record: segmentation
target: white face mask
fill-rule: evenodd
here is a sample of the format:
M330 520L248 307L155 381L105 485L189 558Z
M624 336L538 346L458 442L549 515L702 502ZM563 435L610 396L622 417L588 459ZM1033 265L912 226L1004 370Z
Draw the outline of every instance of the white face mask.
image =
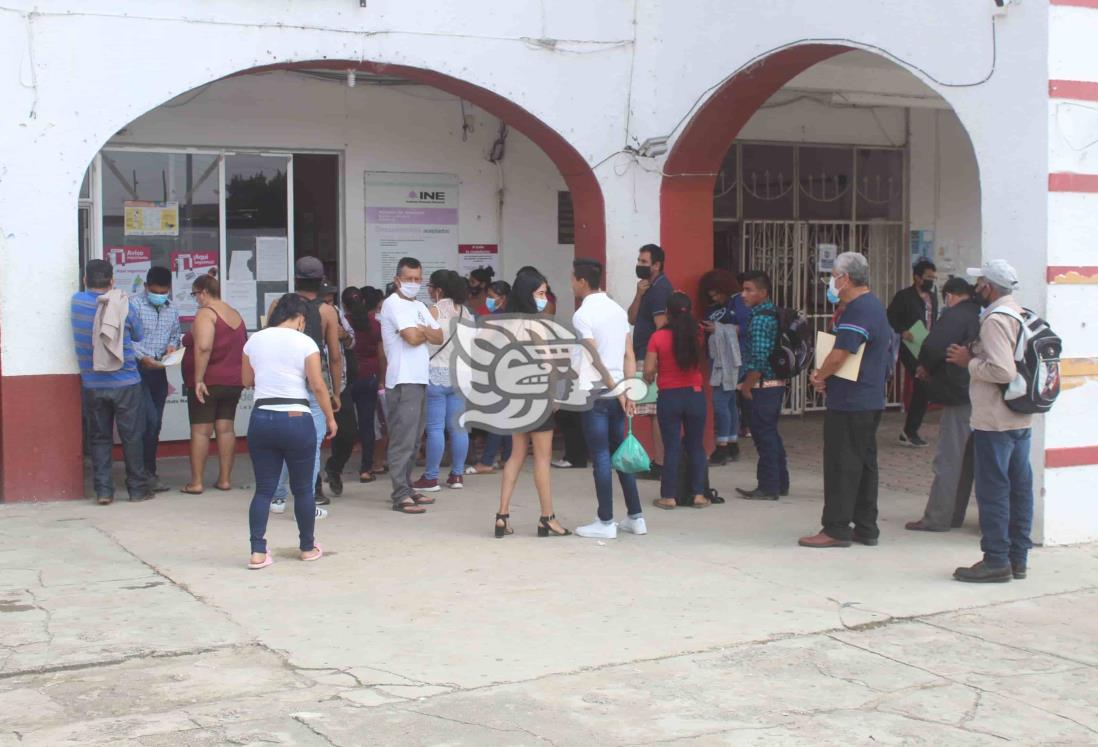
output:
M411 299L417 296L421 287L421 283L400 282L400 284L400 293L406 298Z

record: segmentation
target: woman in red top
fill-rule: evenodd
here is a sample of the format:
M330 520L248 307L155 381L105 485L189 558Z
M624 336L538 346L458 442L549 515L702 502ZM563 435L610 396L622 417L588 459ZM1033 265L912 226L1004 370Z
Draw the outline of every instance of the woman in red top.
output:
M362 289L361 300L349 309L349 319L355 334L354 352L357 364L357 376L350 388L357 418L361 448L360 471L360 483L374 482L375 428L375 411L378 399L379 383L384 381L385 358L382 344L380 324L375 316L382 299L382 293L379 289L367 286Z
M182 371L187 394L191 434L190 448L191 480L181 491L190 494L202 494L204 471L208 455L211 435L215 433L219 457L219 475L215 486L222 491L231 489L231 475L235 454L236 437L234 427L235 413L242 390L242 353L247 335L244 320L236 310L220 299L220 287L217 279L209 275L200 275L192 285L192 295L199 307L191 330L181 339L185 349Z
M653 502L655 506L665 509L675 509L679 466L684 440L690 467L691 489L695 509L710 505L704 494L706 462L703 439L706 416L706 400L703 390L700 326L693 316L690 298L682 292L675 292L668 301L666 325L654 333L650 339L644 364L644 379L650 383L658 379L657 415L665 452L661 483L661 498Z

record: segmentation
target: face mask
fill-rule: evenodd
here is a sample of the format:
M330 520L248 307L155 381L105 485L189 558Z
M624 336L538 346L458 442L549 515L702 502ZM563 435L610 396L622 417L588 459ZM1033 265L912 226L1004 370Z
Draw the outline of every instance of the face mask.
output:
M165 305L169 299L169 295L166 294L147 292L147 298L152 305L157 307Z
M636 275L638 279L646 280L651 278L652 270L651 266L647 266L637 265L635 269Z
M401 282L400 287L401 294L407 298L415 298L418 294L421 287L420 283Z
M934 287L934 280L926 280L922 282L920 287L923 292L928 293L932 292Z
M535 304L538 312L544 311L548 304L548 299L544 298L535 298Z
M829 281L826 297L828 301L834 304L839 304L840 298L836 283L835 277L833 275Z
M497 305L496 299L490 297L487 298L485 303L487 308L489 312L495 312Z

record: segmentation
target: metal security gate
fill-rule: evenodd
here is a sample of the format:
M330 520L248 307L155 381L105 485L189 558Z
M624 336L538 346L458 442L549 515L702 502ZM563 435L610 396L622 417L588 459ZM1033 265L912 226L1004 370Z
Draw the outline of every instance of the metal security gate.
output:
M742 269L761 270L772 278L774 304L804 311L812 325L813 332L831 330L834 307L825 301L829 273L819 273L818 255L820 247L835 247L836 252L857 251L867 256L870 268L870 289L886 304L905 282L906 262L905 228L902 222L837 222L756 220L742 222ZM823 398L811 390L805 373L798 377L790 388L783 412L796 414L824 409ZM901 403L902 391L899 377L894 377L887 393L887 406L895 406Z

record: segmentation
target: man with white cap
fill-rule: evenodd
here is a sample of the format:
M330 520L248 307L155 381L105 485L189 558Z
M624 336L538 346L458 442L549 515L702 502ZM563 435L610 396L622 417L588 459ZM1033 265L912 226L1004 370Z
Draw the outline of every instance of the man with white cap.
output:
M982 583L1025 579L1033 511L1032 471L1029 460L1032 416L1016 412L1005 404L1002 385L1009 384L1017 373L1014 352L1021 330L1020 316L1023 311L1011 295L1019 283L1014 268L1004 260L991 260L979 268L968 268L968 275L977 279L974 292L975 298L983 307L978 340L969 347L954 344L947 349L947 362L968 368L970 379L971 420L975 468L975 489L982 535L983 560L970 567L957 567L953 576L958 581Z

